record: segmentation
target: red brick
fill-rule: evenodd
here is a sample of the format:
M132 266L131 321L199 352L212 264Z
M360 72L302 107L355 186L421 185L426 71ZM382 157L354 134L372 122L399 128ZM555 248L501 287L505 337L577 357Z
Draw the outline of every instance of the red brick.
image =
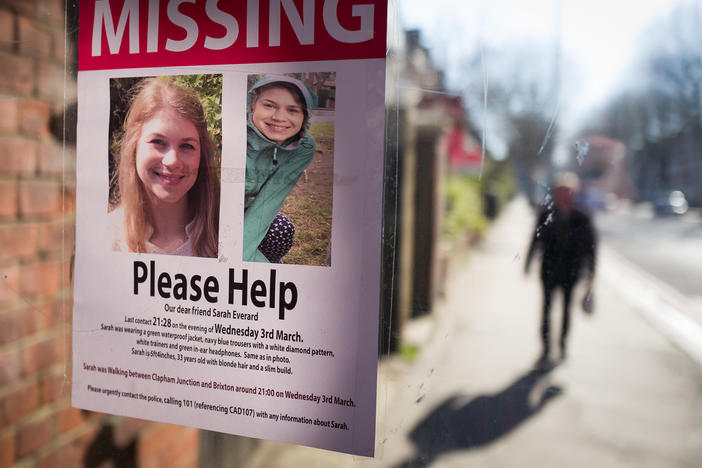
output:
M39 228L39 251L43 253L57 253L64 252L67 256L72 252L75 240L75 219L71 216L67 216L59 221L54 221L41 224Z
M17 457L21 458L32 453L49 441L51 434L51 422L49 416L40 420L25 424L17 432Z
M63 192L62 204L61 208L64 215L75 212L75 186L66 181L63 187L62 194Z
M0 268L0 305L1 305L16 301L20 296L20 270L18 266L14 265Z
M18 312L26 317L32 317L31 321L26 326L27 328L31 327L31 333L58 327L62 330L69 330L72 311L70 300L56 300L37 305L32 305L32 307L22 310Z
M82 466L82 461L86 450L87 442L81 437L70 442L40 458L38 465L39 468L75 467Z
M14 461L15 457L15 451L14 434L10 433L0 437L0 467L6 467L11 466Z
M10 180L0 180L0 218L4 217L13 218L17 215L18 210L17 197L17 186L15 182Z
M56 326L61 323L61 318L57 312L57 302L50 301L42 304L34 304L23 313L33 318L31 325L33 328L33 332L47 330Z
M0 131L4 131L9 133L16 132L19 127L19 122L18 99L13 96L0 96ZM2 25L0 25L0 30L2 30Z
M122 418L114 425L114 437L115 445L120 447L127 446L130 442L138 437L140 431L152 424L151 422L144 420L133 418Z
M61 144L52 140L47 140L38 146L38 151L39 169L40 173L50 175L63 175L72 177L75 171L76 167L75 153L73 149L69 147L64 148Z
M65 164L64 160L63 149L61 145L51 140L47 140L39 146L38 150L39 170L41 174L50 175L59 175L63 173Z
M63 368L66 369L71 366L72 350L72 336L70 327L63 327L63 333L57 337L54 346L55 351L57 355L57 361L61 363Z
M14 16L11 11L7 10L0 10L0 48L7 50L11 50L14 46Z
M0 428L14 423L38 408L39 398L38 386L35 384L28 384L0 398Z
M199 457L198 453L193 453L179 462L178 468L199 468L201 464L200 463Z
M35 8L35 1L31 0L3 0L4 4L12 8L12 10L16 11L24 15L33 17L36 11Z
M66 57L66 51L71 49L76 46L66 43L66 37L62 29L61 31L54 31L54 58L62 62L65 60L70 60L72 57Z
M58 412L56 416L56 427L58 432L64 432L79 426L85 421L82 410L76 408L68 407Z
M61 263L56 261L45 261L22 266L20 273L20 291L22 295L37 296L53 296L59 291L61 284L62 276Z
M22 373L22 368L19 349L9 349L3 352L0 352L0 387L9 383L19 378Z
M37 144L33 141L25 138L15 137L0 137L0 174L21 175L30 175L36 173L37 161Z
M24 371L27 376L45 369L56 363L63 363L65 358L65 344L63 341L63 336L50 338L34 344L25 349L23 358L24 366Z
M0 313L0 345L21 339L47 327L48 320L52 314L46 312L52 309L47 305L41 306L32 306L24 308L15 308L11 309L6 307Z
M20 204L20 212L21 216L26 217L55 214L61 211L61 190L58 183L50 181L20 181L19 190Z
M72 298L64 299L66 300L53 302L50 307L51 311L47 316L47 326L52 326L61 325L68 332L70 332L73 305ZM67 282L66 278L63 282Z
M46 102L35 100L25 100L21 103L20 114L20 130L30 136L43 138L50 136L49 127L49 120L51 116L51 106Z
M150 430L139 439L137 449L137 463L158 459L161 460L169 444L178 434L180 426L168 424L156 424Z
M29 256L35 255L38 251L39 226L35 223L13 223L11 224L0 224L0 245L4 247L0 251L0 263L13 259L18 259Z
M32 59L27 57L21 57L10 54L4 52L0 52L0 89L5 89L18 92L23 95L28 95L33 91L34 85L34 68Z
M18 19L18 28L19 34L18 49L19 55L30 56L40 58L48 58L52 56L52 37L50 33L28 18L20 16Z
M70 327L70 319L72 311L67 300L53 300L44 304L32 307L32 314L36 317L35 324L37 331L49 329L60 326L62 330L68 330Z
M38 96L51 101L64 103L64 87L66 87L65 91L70 92L70 85L65 79L63 66L50 63L39 63L38 67L37 86Z
M30 376L41 370L46 368L53 364L56 360L51 355L53 348L53 340L44 340L44 341L31 345L25 349L23 359L25 375Z
M174 466L179 462L190 457L193 453L197 453L199 442L199 433L197 430L189 428L183 428L180 437L172 443L164 457L164 466L170 467Z
M139 457L137 454L137 465L141 468L172 468L170 467L166 467L162 462L162 457L152 457L145 459L139 459Z
M0 309L0 346L7 343L17 340L26 335L25 329L27 328L27 316L23 314L17 309L11 309L7 307Z
M71 389L71 385L67 377L61 374L56 374L54 375L47 375L42 378L40 384L40 391L41 403L44 404L51 403L61 399L61 398L70 396Z
M49 22L61 27L64 25L64 0L42 0L37 3L37 15L41 20Z

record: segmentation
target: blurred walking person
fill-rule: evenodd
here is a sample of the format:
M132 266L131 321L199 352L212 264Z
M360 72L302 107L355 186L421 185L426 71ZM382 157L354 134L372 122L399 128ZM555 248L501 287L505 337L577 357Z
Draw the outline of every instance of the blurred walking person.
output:
M541 334L543 345L543 351L537 365L541 368L548 367L550 351L550 312L554 290L561 288L563 297L563 317L560 338L560 360L566 359L567 339L570 323L570 309L572 294L576 284L584 272L587 289L586 298L592 298L592 286L595 269L596 255L596 234L589 216L574 207L575 196L579 188L579 181L575 173L562 173L557 177L552 190L552 203L547 204L540 214L532 237L525 263L525 273L528 273L533 256L538 251L542 252L541 278L543 289L543 312L541 326Z

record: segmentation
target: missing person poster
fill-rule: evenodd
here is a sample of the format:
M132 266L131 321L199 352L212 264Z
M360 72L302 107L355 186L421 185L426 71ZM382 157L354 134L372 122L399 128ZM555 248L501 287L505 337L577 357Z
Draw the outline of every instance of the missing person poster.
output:
M369 456L374 452L380 278L381 193L383 168L386 0L93 0L80 2L78 97L76 252L73 328L73 405L79 408Z

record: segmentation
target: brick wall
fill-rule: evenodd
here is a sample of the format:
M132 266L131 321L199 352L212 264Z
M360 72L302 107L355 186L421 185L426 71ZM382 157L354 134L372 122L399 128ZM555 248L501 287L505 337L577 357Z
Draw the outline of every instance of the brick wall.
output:
M75 155L70 128L63 129L64 109L75 109L75 45L65 41L64 0L1 0L0 5L0 467L138 466L143 467L189 467L198 465L200 430L111 416L74 409L70 404L71 377L70 370L72 291L70 270L74 235ZM69 135L67 145L63 144L63 135Z

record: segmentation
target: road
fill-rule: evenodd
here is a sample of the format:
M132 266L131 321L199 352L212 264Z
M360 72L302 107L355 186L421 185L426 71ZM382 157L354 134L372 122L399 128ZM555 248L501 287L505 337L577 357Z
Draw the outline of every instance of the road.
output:
M594 215L601 241L632 262L666 283L684 295L697 309L702 310L702 217L698 211L692 211L683 216L655 217L649 206L639 205L608 212L601 212Z

